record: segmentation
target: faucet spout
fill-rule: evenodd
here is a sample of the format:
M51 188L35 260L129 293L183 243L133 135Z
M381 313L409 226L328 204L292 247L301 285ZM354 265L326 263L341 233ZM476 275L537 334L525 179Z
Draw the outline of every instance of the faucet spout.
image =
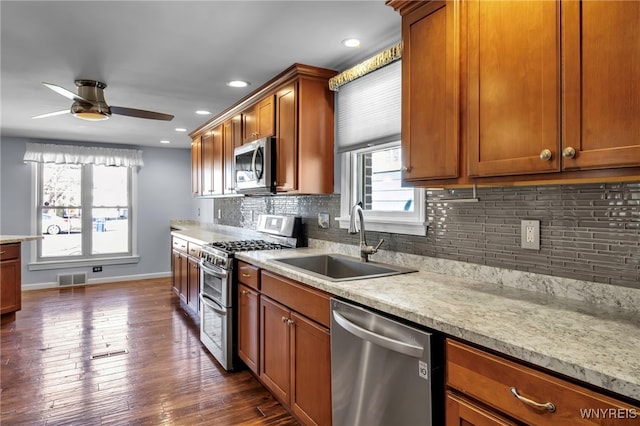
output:
M350 213L350 220L349 233L352 234L360 233L360 257L363 262L369 262L368 256L376 253L384 241L382 238L375 247L367 245L366 237L364 215L362 207L362 201L352 206ZM356 222L356 214L359 220L359 230Z

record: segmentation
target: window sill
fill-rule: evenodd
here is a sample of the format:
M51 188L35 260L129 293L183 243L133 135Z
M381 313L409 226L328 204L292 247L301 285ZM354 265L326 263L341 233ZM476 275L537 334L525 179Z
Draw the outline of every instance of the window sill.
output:
M378 219L371 217L367 217L365 223L365 231L372 231L411 235L425 236L427 234L428 224L424 222L395 221L387 219ZM340 217L335 219L339 222L340 229L348 229L350 221L349 217L345 218Z
M140 261L140 257L136 255L132 256L112 257L98 258L84 259L62 260L48 261L32 262L28 264L28 269L31 271L57 269L65 269L77 267L84 267L97 265L102 266L109 265L132 264L138 263Z

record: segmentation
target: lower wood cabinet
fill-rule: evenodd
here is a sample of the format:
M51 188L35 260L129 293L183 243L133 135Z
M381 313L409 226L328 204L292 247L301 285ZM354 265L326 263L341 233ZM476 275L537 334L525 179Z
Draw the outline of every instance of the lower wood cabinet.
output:
M172 237L172 257L171 261L172 275L172 284L173 290L188 307L195 313L199 313L199 298L200 276L199 252L200 246L175 237Z
M538 370L453 340L447 340L446 347L447 425L498 425L523 423L533 425L610 425L622 423L621 416L634 423L640 418L640 407L636 407L582 386L567 381ZM606 415L593 415L593 413L606 413Z
M301 284L262 270L261 275L261 293L259 297L259 339L260 343L259 364L259 378L275 397L285 405L299 421L307 425L331 425L331 378L329 312L329 295L315 290ZM253 290L245 286L239 286L239 291L246 291L246 302L240 302L240 311L245 303L245 314L240 313L239 323L255 321L250 316ZM244 326L240 324L238 329L242 330ZM251 334L245 336L250 339Z
M0 254L0 314L10 314L15 315L15 312L21 309L21 243L10 243L1 245Z
M252 371L257 374L259 373L259 337L260 315L260 294L255 290L243 284L238 284L238 340L237 344L238 356L247 366Z
M516 425L516 423L501 417L481 407L470 400L450 391L447 391L445 399L446 424L449 426L489 426Z

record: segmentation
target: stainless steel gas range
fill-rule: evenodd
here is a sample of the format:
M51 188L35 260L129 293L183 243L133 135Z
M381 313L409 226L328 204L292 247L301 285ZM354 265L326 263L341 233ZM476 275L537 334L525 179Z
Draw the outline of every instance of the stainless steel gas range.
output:
M269 215L260 215L257 229L260 233L260 239L249 239L218 241L203 246L200 255L200 338L203 344L226 370L231 371L236 367L237 317L236 305L237 299L234 253L253 250L268 250L294 248L300 244L301 222L300 217Z

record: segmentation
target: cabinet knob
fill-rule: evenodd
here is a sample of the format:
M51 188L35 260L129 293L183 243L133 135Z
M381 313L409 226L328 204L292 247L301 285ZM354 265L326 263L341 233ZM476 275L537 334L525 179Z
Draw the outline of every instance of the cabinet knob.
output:
M245 290L242 290L241 294L242 293L244 295L249 294L249 291Z
M540 159L545 160L543 161L548 161L552 159L552 152L548 149L543 149L540 153Z
M283 315L281 319L283 323L286 323L288 319L285 317Z
M287 319L287 324L290 326L292 326L296 323L293 320L289 319Z
M572 147L568 147L563 150L562 155L565 158L570 159L574 158L576 154L576 150Z
M402 166L401 169L402 172L407 172L411 171L411 167L409 166Z

